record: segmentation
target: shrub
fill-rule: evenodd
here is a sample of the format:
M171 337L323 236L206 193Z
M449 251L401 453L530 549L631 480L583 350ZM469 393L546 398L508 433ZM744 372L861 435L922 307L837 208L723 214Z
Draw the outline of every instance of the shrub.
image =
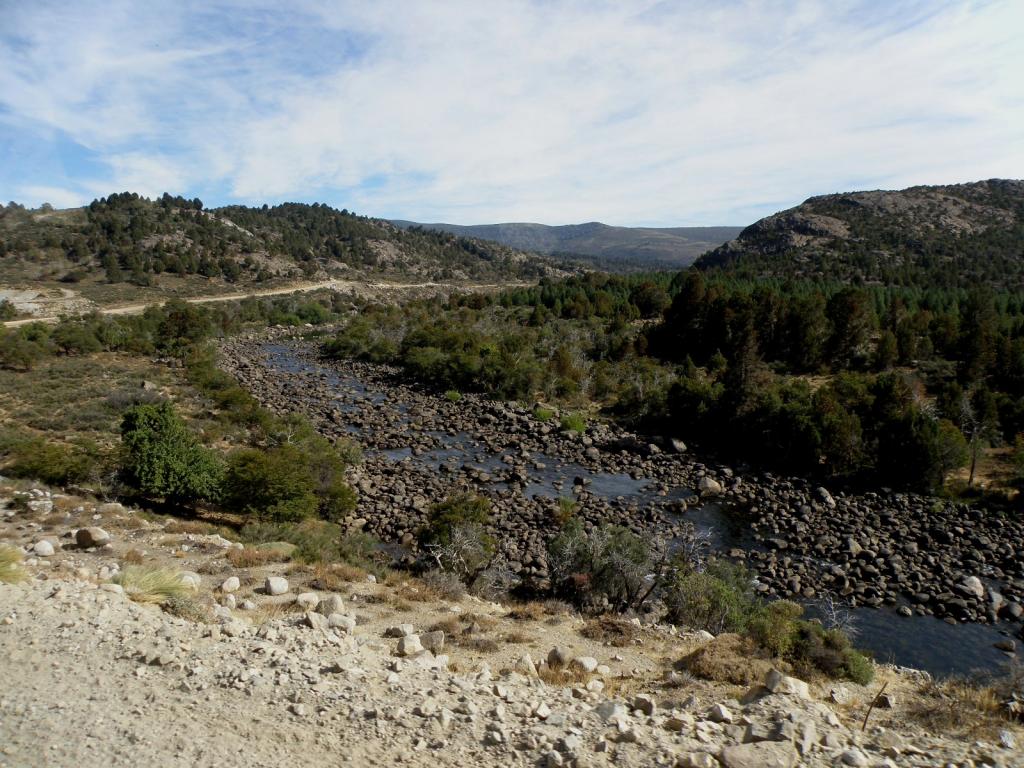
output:
M728 567L718 564L717 572L710 570L703 572L681 572L667 587L665 597L669 620L693 629L702 629L716 635L726 632L744 632L755 609L749 586L744 586L736 575L728 572Z
M295 446L285 445L270 451L247 448L237 450L229 456L223 484L223 503L228 509L279 522L296 522L316 515L318 502L308 473L302 471L302 455Z
M246 524L240 531L242 540L251 544L262 544L274 542L284 542L294 545L295 549L291 554L292 560L308 563L327 563L344 562L367 571L380 573L376 555L380 547L379 540L362 531L344 534L338 524L320 520L308 519L297 523L279 522L262 522Z
M61 444L49 442L41 438L32 436L18 436L5 446L3 452L7 454L8 464L7 470L12 476L36 479L50 485L67 486L98 480L105 474L111 459L101 448L91 441L82 441L71 444Z
M762 606L748 621L748 633L762 647L777 657L785 657L792 649L798 627L798 619L803 613L802 606L787 600L778 600Z
M579 520L574 518L549 543L548 560L556 593L581 605L602 609L608 605L620 610L637 610L662 582L667 563L665 542L653 538L640 536L621 526L605 525L587 534Z
M223 484L223 502L229 509L271 520L296 522L319 514L329 520L340 520L356 507L356 493L344 480L345 463L328 442L320 438L311 439L303 444L285 444L267 451L249 448L237 450L229 456Z
M555 415L553 410L545 407L538 406L534 408L533 413L534 418L542 422L549 422Z
M153 566L129 566L115 576L113 582L122 586L127 596L135 602L163 605L170 600L187 597L192 590L189 584L182 580L180 573Z
M164 497L173 503L217 498L222 474L222 467L217 457L201 445L177 414L169 401L153 405L139 405L128 410L122 420L121 433L124 450L123 472L128 483L147 494Z
M464 580L471 582L492 560L495 549L495 541L485 530L490 521L490 502L487 498L463 492L432 506L426 524L420 533L420 539L433 556L440 569L454 573Z
M449 390L445 392L445 397L449 402L453 403L457 403L461 401L462 397L461 393L456 390Z
M19 583L26 580L28 576L22 565L23 556L20 550L10 546L4 545L0 545L0 583L12 584Z
M560 421L560 425L563 430L576 433L583 433L586 429L586 420L581 414L577 413L563 415Z
M561 528L565 527L572 519L574 519L579 508L579 503L573 499L568 497L560 497L557 503L557 507L554 512L554 518L557 525Z

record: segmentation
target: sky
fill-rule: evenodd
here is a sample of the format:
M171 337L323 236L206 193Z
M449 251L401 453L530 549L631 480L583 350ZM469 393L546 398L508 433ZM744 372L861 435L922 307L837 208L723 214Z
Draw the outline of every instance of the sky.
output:
M1024 1L662 0L332 0L206 0L0 1L0 199L68 208L117 191L200 197L207 206L317 201L379 217L468 224L521 221L561 224L596 220L632 226L743 225L816 194L1024 176Z

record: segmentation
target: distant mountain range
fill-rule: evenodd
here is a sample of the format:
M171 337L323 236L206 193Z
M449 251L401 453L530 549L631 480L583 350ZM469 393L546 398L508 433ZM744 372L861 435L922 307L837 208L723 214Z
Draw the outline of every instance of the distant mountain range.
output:
M762 219L743 230L737 238L702 256L694 265L700 269L720 271L747 278L812 279L818 281L912 286L923 288L966 288L985 284L997 290L1024 288L1024 181L993 179L953 185L911 187L900 191L860 191L812 197L800 205Z
M393 219L393 224L404 229L419 227L424 229L445 232L461 236L494 241L518 250L551 255L585 257L598 264L610 267L684 267L690 265L703 253L736 237L743 228L731 226L701 227L649 228L611 226L597 222L574 225L551 226L532 223L512 223L473 225L458 225L443 223L420 223Z

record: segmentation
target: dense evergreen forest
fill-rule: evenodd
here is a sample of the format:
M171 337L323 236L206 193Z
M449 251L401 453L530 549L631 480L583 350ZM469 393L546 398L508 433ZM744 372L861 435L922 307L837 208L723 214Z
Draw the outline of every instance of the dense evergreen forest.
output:
M48 207L31 211L15 203L0 206L0 260L66 265L57 277L68 284L99 277L111 283L127 282L147 286L162 273L220 278L231 283L261 282L276 277L304 277L370 274L401 274L439 280L511 277L534 278L549 272L551 262L490 242L420 229L402 230L386 222L319 204L288 203L254 208L238 206L207 210L199 199L188 200L166 194L154 201L128 192L97 199L85 208L56 211Z
M442 389L485 391L502 398L545 401L583 412L597 408L652 434L679 437L731 459L834 481L937 490L950 470L971 466L987 446L1013 445L1024 428L1024 313L1021 296L977 290L870 288L833 284L753 281L690 270L674 276L664 274L617 276L590 274L488 296L454 297L446 306L436 301L397 307L369 307L324 347L329 355L398 363L413 377Z

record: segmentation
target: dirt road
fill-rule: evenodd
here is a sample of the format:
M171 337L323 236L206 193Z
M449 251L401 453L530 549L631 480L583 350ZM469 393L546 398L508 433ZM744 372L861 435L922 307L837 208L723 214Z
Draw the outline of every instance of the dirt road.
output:
M411 283L379 282L334 279L325 281L297 283L292 285L268 289L194 297L184 299L187 303L202 304L240 300L250 297L265 297L310 292L324 289L346 291L369 295L385 292L398 292L418 290L485 291L519 286L527 283L512 282L503 284L482 284L462 285L433 282ZM106 315L134 315L143 313L148 307L163 305L163 301L138 303L96 308L100 313ZM57 323L62 315L49 315L7 321L2 324L10 328L38 322Z

